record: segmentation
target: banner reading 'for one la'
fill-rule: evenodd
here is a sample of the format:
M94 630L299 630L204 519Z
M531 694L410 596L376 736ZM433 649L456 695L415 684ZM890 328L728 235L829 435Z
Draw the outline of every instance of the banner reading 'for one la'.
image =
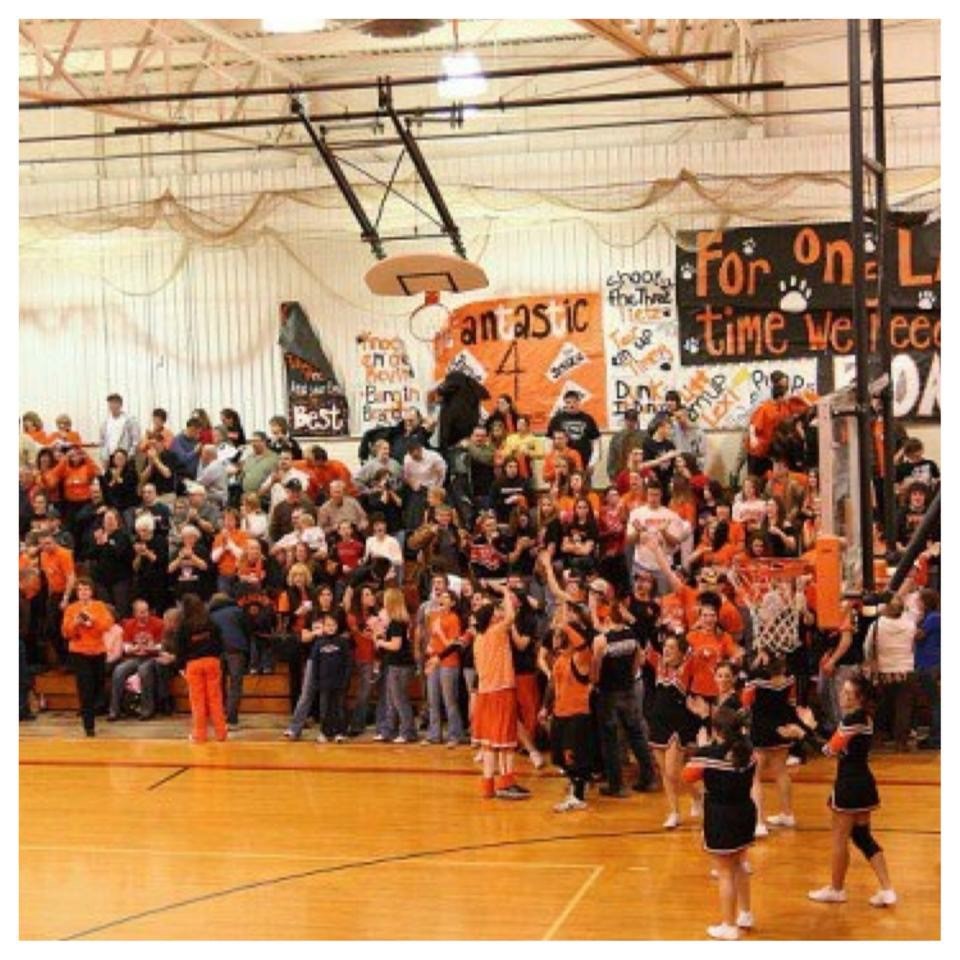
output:
M498 394L508 394L514 398L519 411L530 416L532 429L542 432L567 390L577 390L582 396L582 408L593 416L602 429L607 426L606 377L600 295L596 293L568 293L537 296L492 299L465 304L454 311L445 330L437 337L435 349L437 381L453 370L459 370L482 382L491 394L490 410Z

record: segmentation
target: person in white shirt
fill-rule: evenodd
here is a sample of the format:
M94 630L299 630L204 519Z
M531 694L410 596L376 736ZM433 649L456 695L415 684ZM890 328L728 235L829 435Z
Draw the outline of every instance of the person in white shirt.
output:
M123 398L118 394L114 393L106 397L110 413L101 426L100 437L100 449L103 462L107 463L114 452L118 449L124 449L132 459L134 455L140 438L140 429L136 419L123 411Z
M228 479L226 462L218 458L218 449L213 445L204 445L201 450L200 459L200 469L195 480L206 489L208 499L222 509L227 504L227 487Z
M280 538L270 551L274 555L278 555L287 550L292 550L299 543L305 543L315 557L322 559L327 556L328 548L325 534L323 530L317 523L316 513L306 509L296 509L293 513L294 530Z
M286 500L286 485L292 480L298 480L302 490L307 490L310 483L310 477L303 472L293 467L293 455L291 451L286 450L279 454L276 468L262 483L259 491L261 495L269 495L270 500L268 513L272 512L275 507Z
M647 503L633 509L628 517L626 542L629 555L632 549L632 577L642 572L651 573L657 582L660 595L670 591L666 576L660 568L656 554L646 542L650 536L658 537L669 557L690 532L690 525L673 511L662 505L662 487L655 481L650 481L647 486Z
M877 713L878 720L885 717L896 744L896 750L903 752L908 750L915 689L914 668L917 619L905 610L902 596L895 596L886 604L877 620L869 627L864 644L864 664L879 682L881 693Z
M403 463L403 481L413 492L433 486L442 487L445 482L447 467L443 457L437 452L424 448L422 442L415 439L408 442L408 450Z
M732 516L734 521L742 524L751 529L758 528L766 515L767 509L766 500L761 497L758 479L752 476L748 476L744 479L741 491L735 497L732 509Z
M366 539L365 549L362 561L364 565L368 564L378 557L383 557L390 561L397 573L398 582L402 582L403 560L402 549L398 540L387 533L387 525L385 519L380 515L375 514L371 518L372 535Z

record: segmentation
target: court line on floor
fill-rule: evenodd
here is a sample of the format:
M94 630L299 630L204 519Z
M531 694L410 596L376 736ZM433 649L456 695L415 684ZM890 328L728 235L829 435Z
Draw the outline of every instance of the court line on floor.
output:
M476 844L470 844L390 855L316 868L245 883L176 901L127 915L59 938L65 941L76 940L139 920L173 911L177 909L224 898L235 894L319 876L352 870L426 859L452 853L472 852L562 842L598 839L647 838L669 838L688 831L664 831L661 826L634 830L593 832L525 838ZM901 828L892 830L876 830L877 833L895 832L939 835L939 831L926 831ZM830 832L831 828L826 826L819 828L806 828L808 832Z
M558 931L565 922L604 869L602 865L596 867L570 899L560 914L541 939L551 941Z
M354 862L345 860L345 856L313 854L283 853L268 853L255 851L169 850L158 848L146 848L33 844L20 845L20 852L78 853L97 856L112 855L127 857L143 856L196 857L201 858L267 860ZM444 860L439 863L446 866L492 868L503 867L529 869L547 868L556 869L593 869L598 865L591 863L572 863L549 861L506 861L500 860L474 861ZM408 865L417 861L402 861L397 865Z
M197 761L128 760L53 758L23 758L19 760L19 766L47 767L91 767L169 768L182 766L191 769L225 771L232 772L259 772L268 771L347 774L410 774L419 776L430 775L469 777L478 777L479 768L405 767L362 765L339 765L247 763L234 764ZM884 779L878 776L877 781L879 786L906 787L941 787L940 781L899 778ZM833 785L835 781L834 777L793 776L791 781L796 784ZM546 776L561 776L559 772L551 773Z
M181 775L191 769L187 766L181 766L179 769L155 782L146 788L149 792L159 787Z

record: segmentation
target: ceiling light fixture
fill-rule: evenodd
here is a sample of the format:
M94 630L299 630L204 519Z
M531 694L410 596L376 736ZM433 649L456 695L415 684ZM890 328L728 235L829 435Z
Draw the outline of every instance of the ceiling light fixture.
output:
M261 29L268 33L297 33L314 32L323 30L326 24L326 19L301 17L274 17L261 20Z
M456 99L478 95L486 91L487 83L479 59L475 53L466 51L459 52L443 57L444 78L437 83L438 94L443 98Z

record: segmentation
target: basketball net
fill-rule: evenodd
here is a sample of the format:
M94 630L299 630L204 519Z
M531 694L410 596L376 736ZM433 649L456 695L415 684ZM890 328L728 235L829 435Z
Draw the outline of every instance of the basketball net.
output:
M750 613L753 627L754 648L782 655L794 651L801 645L800 632L800 619L806 606L805 589L811 578L809 565L800 560L763 559L734 563L729 573L730 579L739 592Z
M424 301L411 312L409 319L409 329L412 336L419 341L427 343L434 343L436 339L446 328L452 313L451 309L440 302L440 295L438 291L427 291L424 295Z

